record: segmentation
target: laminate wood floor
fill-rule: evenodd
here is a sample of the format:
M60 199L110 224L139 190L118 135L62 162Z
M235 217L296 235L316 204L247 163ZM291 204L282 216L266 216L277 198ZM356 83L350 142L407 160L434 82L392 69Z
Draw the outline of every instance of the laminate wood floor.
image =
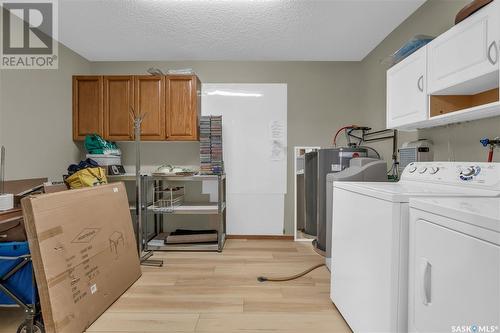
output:
M143 276L86 331L90 333L117 332L129 333L170 332L264 333L335 332L352 332L329 299L330 273L323 267L297 280L279 283L273 282L259 283L255 278L260 275L277 276L294 274L324 260L311 249L311 244L280 240L231 240L227 241L223 254L209 253L164 252L155 254L155 258L164 259L165 264L163 268L143 267ZM0 309L0 333L14 332L23 315L18 309Z

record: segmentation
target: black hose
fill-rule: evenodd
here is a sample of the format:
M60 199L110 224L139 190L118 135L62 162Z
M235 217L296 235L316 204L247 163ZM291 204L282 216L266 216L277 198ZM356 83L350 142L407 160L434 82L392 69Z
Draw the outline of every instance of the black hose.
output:
M381 159L381 156L378 151L371 147L367 146L359 146L359 148L362 148L367 149L372 151L376 154L378 159Z
M270 281L271 282L283 282L293 280L301 277L320 267L325 266L324 262L321 264L317 264L298 274L292 275L293 276L281 277L272 278L270 277L260 276L256 279L260 282Z

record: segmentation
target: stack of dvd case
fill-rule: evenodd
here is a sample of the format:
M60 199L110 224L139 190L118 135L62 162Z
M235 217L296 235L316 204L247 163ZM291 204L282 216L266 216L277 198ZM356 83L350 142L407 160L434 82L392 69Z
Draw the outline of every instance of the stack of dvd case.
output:
M200 174L224 174L223 157L222 134L222 116L201 116L200 121Z

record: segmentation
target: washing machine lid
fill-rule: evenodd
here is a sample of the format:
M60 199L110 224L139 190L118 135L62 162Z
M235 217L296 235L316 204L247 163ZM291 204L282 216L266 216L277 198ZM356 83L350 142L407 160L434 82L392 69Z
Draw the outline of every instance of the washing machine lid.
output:
M411 197L428 197L432 196L447 197L462 197L466 196L473 197L493 197L500 196L500 192L491 190L441 184L434 184L422 182L410 181L400 181L398 182L335 182L333 187L388 201L403 203L408 203Z
M487 229L495 231L500 233L500 198L477 198L457 197L453 198L447 197L436 197L432 198L412 198L410 201L410 208L418 209L432 214L446 217L455 220Z

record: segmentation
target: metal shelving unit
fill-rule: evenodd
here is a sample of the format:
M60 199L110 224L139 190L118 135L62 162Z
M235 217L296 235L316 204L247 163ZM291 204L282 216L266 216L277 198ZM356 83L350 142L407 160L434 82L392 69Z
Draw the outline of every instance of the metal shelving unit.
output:
M226 175L220 175L166 176L160 175L141 175L142 182L141 191L141 204L145 227L142 231L142 238L141 243L143 248L147 251L216 251L221 252L224 246L226 235ZM163 221L169 215L215 215L219 217L218 230L218 242L213 244L178 244L155 246L147 243L163 231ZM151 201L151 192L154 188L168 184L176 184L190 182L208 181L209 180L214 180L218 182L218 202L185 202L168 210L160 209L155 209L153 205L154 197ZM129 182L136 182L135 175L126 174L117 176L107 176L110 182L120 181ZM151 217L153 218L154 230L147 229ZM135 211L136 204L130 206L131 211Z
M147 218L147 207L152 203L151 196L148 194L146 186L148 182L150 176L142 174L141 177L141 197L140 195L142 214L144 221L145 228L141 228L142 233L141 242L142 240L140 251L142 251L145 247L145 241L150 238L154 236L154 232L149 232L147 227L148 223ZM122 175L107 175L108 182L117 182L134 183L135 185L136 179L135 174L126 174ZM134 222L134 229L136 233L138 230L138 221L136 221L136 217L137 197L130 197L129 200L133 198L133 202L129 202L129 209L131 212L132 218Z
M217 243L209 244L202 243L184 244L174 244L154 245L148 244L150 239L146 240L146 249L154 251L216 251L221 252L224 246L226 235L226 175L202 175L182 176L154 175L148 177L146 184L146 190L151 192L151 185L153 185L153 189L158 188L163 188L167 185L170 186L190 182L211 181L218 181L218 201L213 203L209 202L184 202L180 205L169 207L168 209L160 208L156 208L152 205L148 205L146 210L150 213L161 218L155 218L155 231L156 235L163 233L163 220L170 215L214 215L218 216Z

